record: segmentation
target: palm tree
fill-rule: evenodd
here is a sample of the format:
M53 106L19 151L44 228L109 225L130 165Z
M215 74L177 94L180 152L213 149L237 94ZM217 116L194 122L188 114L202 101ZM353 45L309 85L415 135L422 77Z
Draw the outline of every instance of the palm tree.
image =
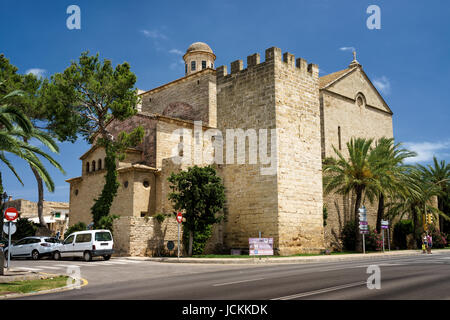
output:
M346 144L348 150L349 156L347 160L340 151L333 146L333 148L338 158L325 163L323 168L324 180L324 193L329 194L333 192L343 195L355 194L356 198L354 209L354 219L358 220L358 210L364 201L363 196L372 202L379 189L379 182L375 179L376 175L369 160L370 156L370 149L373 139L353 138Z
M394 138L380 138L377 142L375 146L371 151L369 158L372 167L377 174L375 178L379 181L380 190L378 190L378 204L377 215L376 230L381 231L381 221L384 217L385 202L386 196L393 198L398 194L406 191L404 183L403 184L404 178L411 166L403 165L403 161L408 158L416 156L417 154L402 148L400 143L394 144Z
M447 197L450 190L450 164L446 164L445 160L440 161L440 164L436 158L437 157L433 157L433 161L434 167L430 165L424 166L422 165L418 165L419 171L420 169L425 179L430 182L436 185L439 189L439 193L437 194L438 200L438 209L444 213L444 207L445 197ZM444 217L441 215L439 219L440 232L444 232Z
M45 145L49 147L51 151L58 150L52 139L45 133L34 128L28 118L19 110L5 103L0 105L0 161L4 163L12 172L23 186L23 182L12 164L5 155L8 154L13 154L25 160L42 178L49 190L54 188L54 184L49 174L38 157L38 155L43 157L48 160L51 164L61 170L61 166L50 156L37 147L31 145L20 139L35 138L39 140ZM15 91L0 98L0 103L12 96L21 94L21 91ZM3 190L3 186L0 173L0 189Z
M403 176L402 182L405 187L403 192L399 193L396 198L392 199L391 203L387 205L387 216L390 218L398 217L402 219L406 216L413 220L414 235L417 239L424 223L426 214L431 213L436 218L442 216L445 220L450 220L448 216L437 208L432 205L433 198L440 193L440 189L438 185L428 180L424 179L424 173L417 167L413 167L408 170L407 174Z

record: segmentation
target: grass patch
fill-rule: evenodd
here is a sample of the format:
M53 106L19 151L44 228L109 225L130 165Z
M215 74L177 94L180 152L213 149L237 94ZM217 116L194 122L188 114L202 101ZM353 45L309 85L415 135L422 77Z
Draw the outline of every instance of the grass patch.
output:
M6 283L0 283L0 294L13 292L16 293L26 293L40 291L45 290L62 287L67 284L67 276L57 276L52 278L46 279L42 279L21 281Z
M289 257L310 256L322 256L325 254L304 253L300 254L298 254L286 256L261 256L239 255L216 254L202 255L194 255L191 257L196 258L284 258ZM345 252L331 252L330 255L352 254L356 254L358 252L349 252L343 251Z

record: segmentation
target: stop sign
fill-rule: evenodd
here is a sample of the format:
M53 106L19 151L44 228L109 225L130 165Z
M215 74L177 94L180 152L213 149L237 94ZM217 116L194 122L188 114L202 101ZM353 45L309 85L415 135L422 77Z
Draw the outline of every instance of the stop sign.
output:
M17 219L19 214L18 215L18 211L14 208L12 207L5 209L5 213L4 215L5 219L9 221L13 221Z
M183 220L182 213L180 212L178 212L176 218L178 223L182 223L182 218Z

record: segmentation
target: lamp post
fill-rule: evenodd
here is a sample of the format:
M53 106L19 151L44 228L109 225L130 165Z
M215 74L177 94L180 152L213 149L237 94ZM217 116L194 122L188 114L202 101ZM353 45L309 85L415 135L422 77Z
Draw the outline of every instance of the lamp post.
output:
M2 212L1 224L0 229L1 227L1 236L0 238L3 239L3 225L4 217L3 217L5 206L6 208L6 200L8 199L8 195L5 191L1 196L2 200L1 212Z

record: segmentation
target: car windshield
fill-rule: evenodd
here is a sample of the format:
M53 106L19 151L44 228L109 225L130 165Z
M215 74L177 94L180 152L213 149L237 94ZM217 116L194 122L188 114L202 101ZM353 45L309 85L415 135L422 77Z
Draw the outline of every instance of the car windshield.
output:
M112 239L111 234L108 232L96 232L95 235L95 240L98 241L111 241Z

